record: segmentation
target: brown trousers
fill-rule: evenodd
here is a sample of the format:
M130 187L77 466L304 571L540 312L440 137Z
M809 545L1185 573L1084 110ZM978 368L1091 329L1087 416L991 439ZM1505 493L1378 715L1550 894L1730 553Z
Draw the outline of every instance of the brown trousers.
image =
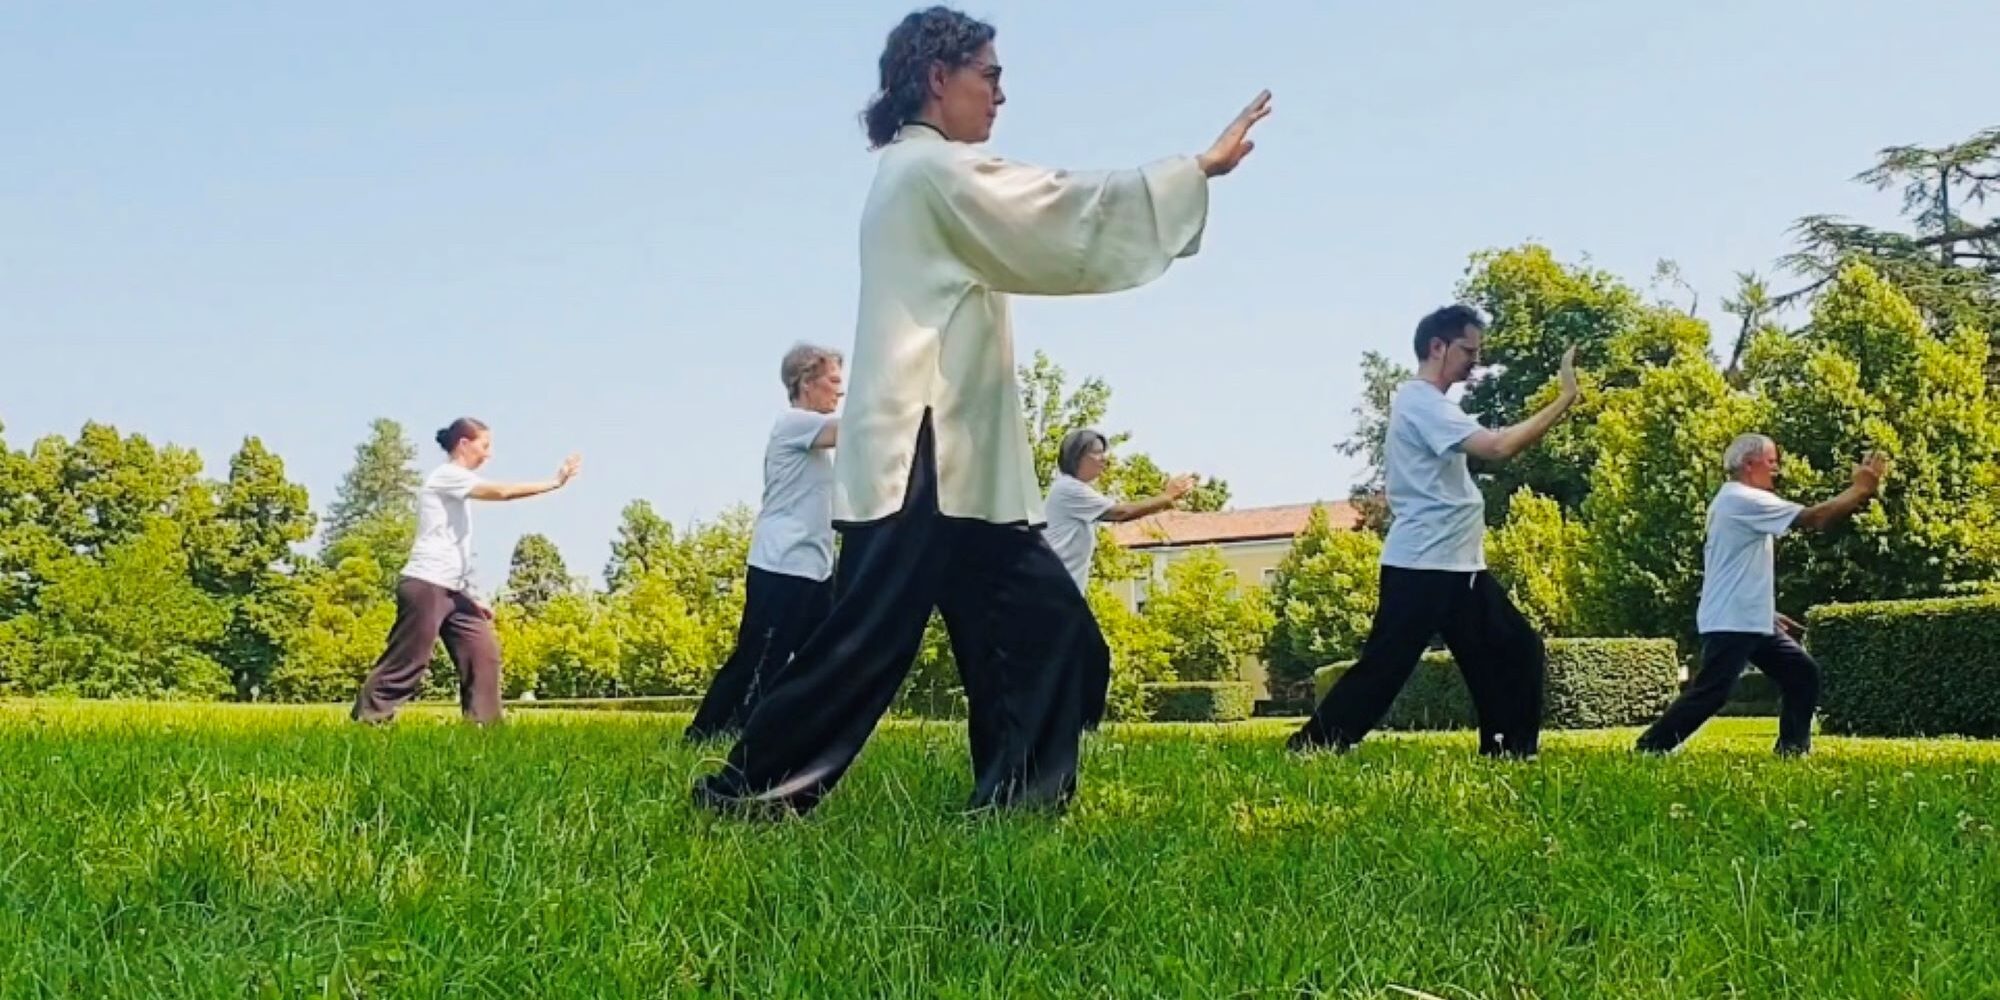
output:
M389 635L386 649L362 685L350 716L358 722L385 722L393 718L398 708L420 691L429 671L435 643L441 638L458 672L461 710L467 719L481 723L497 721L501 714L501 655L493 623L466 594L405 576L396 587L397 615Z

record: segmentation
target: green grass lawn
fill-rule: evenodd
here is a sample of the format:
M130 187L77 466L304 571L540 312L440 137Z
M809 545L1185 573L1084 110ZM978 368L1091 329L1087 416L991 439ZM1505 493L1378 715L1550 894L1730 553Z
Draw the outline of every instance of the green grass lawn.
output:
M1467 735L1381 736L1347 757L1294 758L1279 748L1287 723L1115 726L1091 739L1079 799L1067 816L959 816L968 785L961 728L945 723L891 725L813 818L764 826L696 814L686 788L711 763L675 744L684 717L548 711L515 713L508 725L481 732L424 709L385 731L347 725L339 709L0 703L0 995L35 996L1411 997L2000 997L2000 744L1822 739L1811 760L1771 760L1768 720L1720 720L1674 759L1633 759L1629 732L1550 735L1536 764L1480 762Z

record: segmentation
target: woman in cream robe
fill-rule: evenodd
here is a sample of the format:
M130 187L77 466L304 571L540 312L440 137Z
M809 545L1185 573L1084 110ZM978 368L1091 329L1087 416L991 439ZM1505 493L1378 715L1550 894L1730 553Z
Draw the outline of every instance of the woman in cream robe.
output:
M860 226L860 306L835 475L835 523L842 535L834 610L781 673L750 718L721 771L696 783L696 800L718 810L762 804L806 812L838 781L890 705L911 665L933 607L946 621L969 707L974 806L1061 805L1073 792L1085 696L1084 677L1104 681L1107 648L1081 595L1040 533L1040 494L1016 386L1008 295L1108 293L1149 282L1196 249L1206 221L1208 178L1225 173L1249 150L1244 133L1267 112L1267 94L1252 102L1209 151L1114 172L1066 172L1012 162L978 150L1003 100L989 27L955 12L936 8L910 15L889 37L879 93L867 121L881 152Z

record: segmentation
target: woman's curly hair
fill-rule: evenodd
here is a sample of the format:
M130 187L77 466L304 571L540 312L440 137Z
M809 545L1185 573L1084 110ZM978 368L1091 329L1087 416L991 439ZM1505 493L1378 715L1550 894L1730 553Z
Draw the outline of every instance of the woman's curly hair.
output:
M908 14L889 34L879 61L878 89L861 116L872 148L879 148L893 140L900 128L918 114L928 99L929 68L936 62L954 68L967 64L996 36L993 26L947 7L935 6Z

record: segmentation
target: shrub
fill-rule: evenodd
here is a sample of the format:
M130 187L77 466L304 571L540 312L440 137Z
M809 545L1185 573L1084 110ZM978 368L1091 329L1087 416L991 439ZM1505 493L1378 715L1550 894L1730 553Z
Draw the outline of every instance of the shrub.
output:
M1665 639L1547 639L1548 671L1545 693L1544 726L1557 729L1582 729L1634 725L1650 722L1679 691L1680 666L1674 641ZM1428 652L1384 719L1385 729L1434 729L1471 727L1476 723L1471 700L1450 656L1442 652ZM1321 699L1339 676L1352 666L1351 661L1324 667L1315 676L1316 692Z
M1250 717L1255 701L1254 684L1240 681L1204 681L1150 684L1145 686L1145 692L1152 709L1151 716L1154 721L1226 722L1244 720Z
M702 698L698 696L671 695L667 696L644 696L613 698L562 698L531 700L509 700L505 707L510 711L519 709L526 710L559 709L653 713L692 713L698 709Z
M2000 736L2000 594L1977 597L1824 605L1808 614L1809 643L1823 670L1822 722L1827 731L1854 735L1917 736L1952 734L1981 737Z

